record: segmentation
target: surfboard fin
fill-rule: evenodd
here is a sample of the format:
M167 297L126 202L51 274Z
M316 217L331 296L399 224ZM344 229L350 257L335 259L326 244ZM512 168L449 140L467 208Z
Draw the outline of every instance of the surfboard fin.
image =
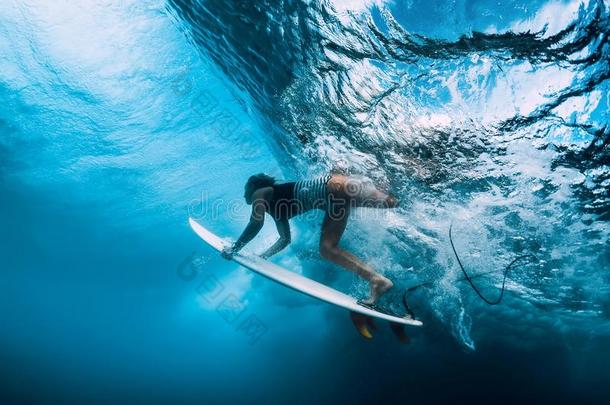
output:
M350 317L353 323L360 335L367 339L372 339L373 336L369 329L369 325L373 330L377 329L371 317L351 311L350 312Z
M405 344L409 344L410 342L410 337L406 334L404 325L392 322L389 322L390 327L395 336L398 338L401 343Z
M377 327L374 321L374 319L373 317L365 316L367 325L371 330L376 331L377 329Z

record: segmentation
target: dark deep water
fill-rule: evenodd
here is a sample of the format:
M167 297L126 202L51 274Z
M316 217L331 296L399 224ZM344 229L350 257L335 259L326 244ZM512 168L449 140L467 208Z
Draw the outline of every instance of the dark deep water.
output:
M1 402L183 402L187 403L436 402L458 400L477 402L606 402L610 391L610 253L609 3L602 1L317 1L104 1L56 2L7 0L0 5L0 303ZM295 294L217 257L192 234L186 220L191 214L221 235L237 236L247 221L248 208L241 198L244 180L261 170L286 179L320 174L332 168L369 176L401 198L402 208L389 212L358 211L342 242L395 281L398 290L433 279L432 287L416 291L409 300L425 327L408 329L413 343L401 346L382 322L373 341L365 341L355 331L344 311ZM292 245L272 260L353 295L363 295L366 285L319 258L316 250L322 216L294 221ZM452 222L457 249L471 273L499 270L475 281L492 298L501 284L501 270L517 255L532 254L539 259L516 267L510 274L503 303L488 307L463 283L446 235ZM260 250L275 240L273 225L268 224L251 249ZM229 301L240 304L236 320L221 309ZM258 322L256 335L243 328L245 320ZM387 305L401 305L398 292L387 297Z

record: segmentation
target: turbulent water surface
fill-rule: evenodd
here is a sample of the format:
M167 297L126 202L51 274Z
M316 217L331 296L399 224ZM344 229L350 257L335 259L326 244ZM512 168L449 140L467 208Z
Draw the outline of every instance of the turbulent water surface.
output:
M610 91L610 4L604 1L268 0L254 1L188 0L47 2L40 0L10 0L0 3L0 237L3 332L0 337L4 398L36 400L137 400L199 402L371 401L384 398L418 402L450 399L600 401L608 396L610 349ZM345 312L295 294L223 261L193 235L186 222L190 214L222 235L237 236L247 221L248 208L241 198L245 179L262 170L283 180L318 175L331 170L369 177L401 199L401 208L389 211L357 210L341 243L396 282L384 305L401 311L401 292L414 285L429 283L409 294L409 302L426 327L409 330L413 343L402 347L381 323L373 342L358 337ZM273 259L284 266L356 296L366 295L366 284L320 259L317 250L321 214L294 220L292 246ZM455 246L466 269L473 274L489 273L474 280L486 298L495 299L502 284L502 270L515 258L528 255L509 272L502 304L488 307L463 280L447 235L451 224ZM268 223L251 249L257 252L274 241L274 227Z

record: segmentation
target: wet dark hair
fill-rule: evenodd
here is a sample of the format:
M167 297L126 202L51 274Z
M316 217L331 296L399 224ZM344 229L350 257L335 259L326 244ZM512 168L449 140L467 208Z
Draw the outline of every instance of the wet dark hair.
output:
M273 186L276 182L274 178L263 173L259 173L250 177L247 181L244 188L244 197L247 203L251 205L251 197L254 192L259 189L266 187Z

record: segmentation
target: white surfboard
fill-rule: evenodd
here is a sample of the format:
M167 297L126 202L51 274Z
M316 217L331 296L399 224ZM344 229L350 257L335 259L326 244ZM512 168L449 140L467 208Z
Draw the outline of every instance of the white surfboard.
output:
M424 325L421 321L410 318L404 318L381 312L375 310L358 304L356 299L341 292L298 274L287 270L269 261L254 255L250 255L238 253L233 256L233 260L243 266L276 282L310 296L361 314L405 325L418 326ZM195 232L199 236L208 244L220 252L229 243L206 229L190 217L189 219L190 225Z

